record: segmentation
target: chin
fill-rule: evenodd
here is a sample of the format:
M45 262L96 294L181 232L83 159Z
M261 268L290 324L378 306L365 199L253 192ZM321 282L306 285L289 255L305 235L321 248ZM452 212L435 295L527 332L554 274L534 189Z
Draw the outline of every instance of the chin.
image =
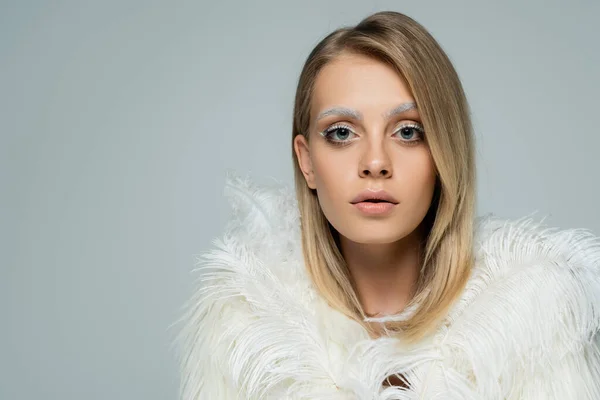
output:
M356 243L365 244L384 244L393 243L398 241L406 237L406 234L402 232L383 232L380 230L375 232L368 230L363 230L359 232L352 232L345 236L341 231L340 234L349 240Z

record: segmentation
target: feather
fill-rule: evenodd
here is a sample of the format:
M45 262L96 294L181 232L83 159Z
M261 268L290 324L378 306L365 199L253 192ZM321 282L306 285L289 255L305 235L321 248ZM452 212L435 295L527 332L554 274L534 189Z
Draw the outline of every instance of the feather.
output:
M600 399L600 239L584 229L559 230L547 227L530 216L517 220L503 220L490 214L476 219L475 265L466 288L436 333L415 346L405 346L400 338L384 337L372 340L359 324L329 307L317 294L304 269L300 240L298 209L293 191L284 185L262 186L230 170L224 192L234 210L222 236L213 240L211 249L199 256L195 270L197 287L179 320L178 344L182 376L180 397L185 400L214 399L476 399ZM381 386L384 379L395 374L404 377L409 387Z

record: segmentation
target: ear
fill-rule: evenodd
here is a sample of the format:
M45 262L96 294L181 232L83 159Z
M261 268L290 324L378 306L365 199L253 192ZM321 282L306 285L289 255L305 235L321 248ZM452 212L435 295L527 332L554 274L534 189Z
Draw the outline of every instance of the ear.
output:
M316 189L316 186L314 182L314 174L308 141L302 134L297 134L294 139L294 150L298 159L299 167L303 174L308 186L312 189Z

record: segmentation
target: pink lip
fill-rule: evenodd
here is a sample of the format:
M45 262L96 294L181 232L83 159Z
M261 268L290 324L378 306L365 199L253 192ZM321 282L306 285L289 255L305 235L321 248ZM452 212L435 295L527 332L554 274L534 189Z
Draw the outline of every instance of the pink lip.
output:
M380 189L380 190L367 189L360 192L351 202L353 204L366 201L364 200L376 200L385 201L393 204L397 204L399 202L395 198L384 190Z
M363 213L370 215L383 215L387 214L392 211L396 204L385 202L373 203L375 202L360 202L352 204Z

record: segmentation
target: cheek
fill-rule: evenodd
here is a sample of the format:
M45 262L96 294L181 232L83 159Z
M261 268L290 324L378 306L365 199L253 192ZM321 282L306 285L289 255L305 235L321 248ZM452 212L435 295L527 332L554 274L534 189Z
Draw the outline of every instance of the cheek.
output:
M334 199L342 195L340 189L344 187L346 182L353 177L351 168L345 168L341 166L353 165L351 160L346 154L320 150L318 148L313 154L312 164L313 168L315 183L319 191L328 192L323 194L329 198Z
M327 219L336 229L340 230L340 225L345 219L345 210L343 203L348 201L347 186L349 169L340 168L339 165L345 165L349 162L340 159L334 155L324 155L320 156L316 154L313 160L313 167L315 183L317 190L317 195L320 206Z
M410 187L410 199L416 203L421 203L425 201L430 201L434 191L436 179L435 167L431 158L428 154L424 154L420 159L416 160L412 169L413 173L407 178L408 185L406 186Z

